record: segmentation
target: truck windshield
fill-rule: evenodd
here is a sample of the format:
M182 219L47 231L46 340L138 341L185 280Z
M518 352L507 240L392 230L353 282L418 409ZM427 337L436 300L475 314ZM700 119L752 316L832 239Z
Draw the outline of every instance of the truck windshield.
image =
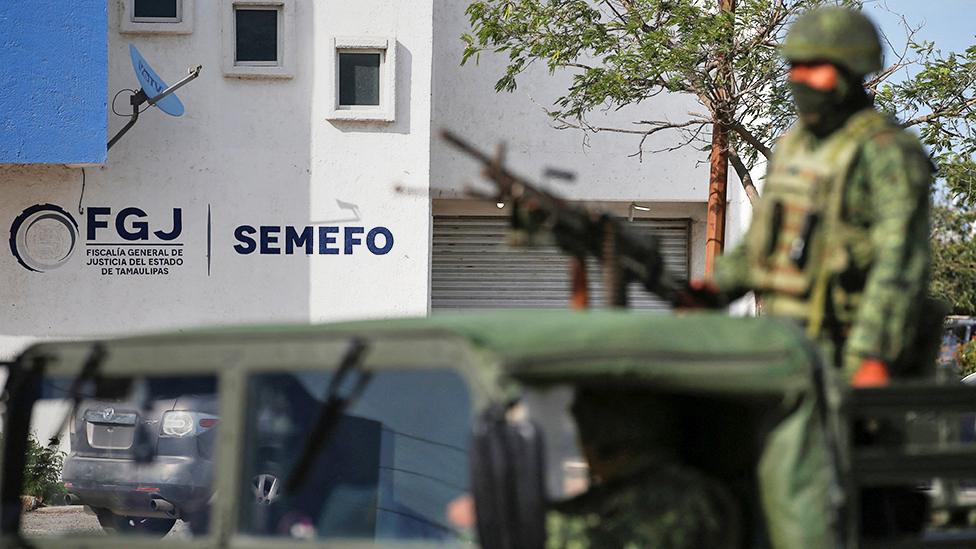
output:
M328 371L267 373L253 375L248 382L247 418L239 529L245 534L306 539L332 538L455 543L472 535L447 521L448 506L468 492L468 444L472 403L465 381L449 369L395 369L375 372L368 386L344 413L298 489L288 494L284 488L322 406L333 373Z

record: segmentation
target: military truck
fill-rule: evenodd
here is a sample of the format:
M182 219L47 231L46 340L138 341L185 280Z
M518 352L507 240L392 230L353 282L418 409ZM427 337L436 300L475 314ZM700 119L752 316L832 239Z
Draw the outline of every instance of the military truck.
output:
M863 487L976 478L973 448L920 447L854 439L852 424L922 410L956 413L976 410L976 387L919 382L853 391L839 383L796 327L765 318L737 319L718 314L652 314L621 311L526 311L309 326L257 327L183 332L108 340L42 343L29 348L12 364L6 389L0 529L2 547L334 547L339 546L542 547L547 506L570 486L585 489L587 464L570 453L572 432L524 427L546 424L546 413L528 418L511 413L538 393L593 385L637 387L689 403L676 420L687 434L681 455L687 463L730 485L745 518L740 547L976 547L969 530L939 530L917 513L915 539L894 524L887 538L864 539L858 499ZM19 500L25 472L24 451L29 431L43 439L33 410L54 401L68 423L87 421L86 402L119 402L114 414L135 414L130 446L103 460L125 459L133 482L169 459L154 433L152 406L160 393L179 386L216 386L215 463L205 522L161 540L137 531L100 532L96 517L78 511L45 532L37 532ZM466 499L475 501L476 523L459 522L451 510ZM811 496L826 490L832 505L819 514L809 504ZM150 510L160 496L147 481L141 505Z

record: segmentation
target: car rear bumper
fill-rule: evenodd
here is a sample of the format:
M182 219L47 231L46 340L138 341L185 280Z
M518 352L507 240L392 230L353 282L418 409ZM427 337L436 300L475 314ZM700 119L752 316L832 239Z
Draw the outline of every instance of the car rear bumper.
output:
M124 459L69 456L65 460L62 475L67 492L80 498L80 503L94 507L106 508L117 514L129 516L158 517L181 517L206 508L212 493L212 462L208 460L173 456L158 456L149 464L140 464ZM174 509L170 512L153 510L152 505L153 499L162 499L172 504Z

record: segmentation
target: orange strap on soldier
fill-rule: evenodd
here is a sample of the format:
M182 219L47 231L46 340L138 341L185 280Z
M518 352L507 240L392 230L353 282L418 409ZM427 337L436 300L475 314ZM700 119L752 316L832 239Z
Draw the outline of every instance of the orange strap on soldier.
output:
M856 388L866 388L881 387L887 385L890 381L890 375L887 366L884 361L874 358L864 358L851 380L851 385Z

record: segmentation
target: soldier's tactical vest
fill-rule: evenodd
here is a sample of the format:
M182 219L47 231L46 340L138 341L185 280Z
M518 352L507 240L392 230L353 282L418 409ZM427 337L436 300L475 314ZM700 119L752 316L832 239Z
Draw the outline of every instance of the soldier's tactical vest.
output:
M749 235L747 250L753 287L764 294L764 311L772 315L789 317L804 321L823 314L823 307L831 307L833 318L843 324L852 322L862 290L847 291L828 283L831 277L844 271L852 261L865 268L870 264L872 253L868 231L845 223L842 214L846 183L861 145L872 136L896 128L884 115L869 109L853 115L843 127L811 149L799 131L793 129L781 139L769 169L763 195L754 212L755 224ZM825 295L815 296L818 290Z

